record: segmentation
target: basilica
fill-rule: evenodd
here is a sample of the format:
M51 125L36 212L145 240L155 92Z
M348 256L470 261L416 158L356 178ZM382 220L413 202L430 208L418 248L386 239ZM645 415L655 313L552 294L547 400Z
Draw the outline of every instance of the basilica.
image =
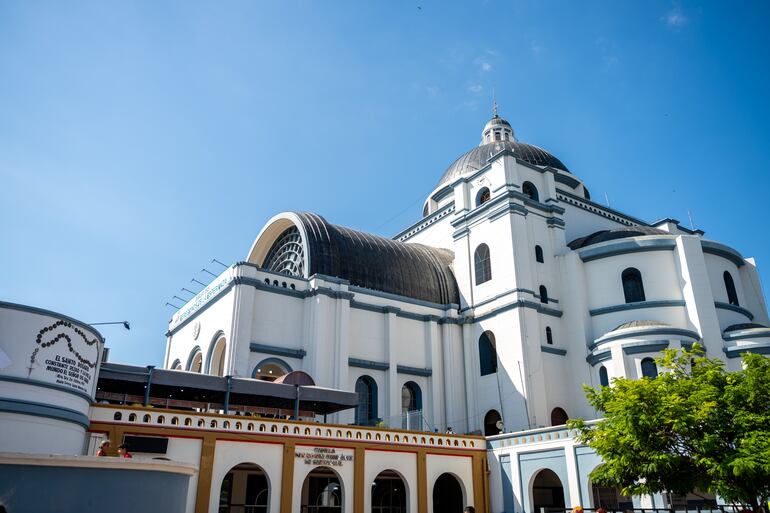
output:
M166 368L226 376L241 376L273 381L297 369L310 375L319 385L358 393L357 408L333 415L333 422L413 430L476 434L488 437L491 511L535 511L538 507L574 504L649 507L662 506L661 497L623 498L617 491L592 489L587 476L600 462L592 451L576 443L565 424L570 417L595 418L581 386L607 386L614 377L638 378L658 375L655 359L662 349L703 345L709 356L721 358L730 370L739 367L741 352L770 353L770 328L755 261L670 217L650 223L592 201L586 182L547 150L518 140L510 123L495 113L480 133L480 144L453 161L425 200L421 218L390 239L335 224L315 212L283 212L266 221L243 260L231 266L173 316L167 334Z

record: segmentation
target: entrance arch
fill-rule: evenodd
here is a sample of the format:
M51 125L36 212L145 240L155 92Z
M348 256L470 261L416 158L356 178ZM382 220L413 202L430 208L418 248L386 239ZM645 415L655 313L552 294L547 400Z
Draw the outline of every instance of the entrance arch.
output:
M531 495L532 499L531 501L533 513L540 513L542 508L565 508L565 501L563 485L556 473L549 469L543 469L537 473L532 483Z
M209 349L208 356L205 366L204 373L219 376L224 376L225 372L225 361L226 339L223 333L219 332L215 337L212 342Z
M499 412L493 409L487 412L484 418L484 436L493 436L501 433L502 430L498 427L498 422L502 422L501 416Z
M268 513L270 492L267 475L260 466L250 463L241 463L230 470L224 477L220 488L219 505L218 513Z
M371 492L371 513L407 513L407 505L408 489L405 482L399 474L392 470L386 470L377 475L372 485Z
M453 475L449 473L442 473L433 485L433 513L462 513L464 506L463 491L459 480Z
M303 483L301 494L301 513L341 513L343 510L343 502L344 498L342 484L341 480L337 473L327 467L317 467L308 474Z

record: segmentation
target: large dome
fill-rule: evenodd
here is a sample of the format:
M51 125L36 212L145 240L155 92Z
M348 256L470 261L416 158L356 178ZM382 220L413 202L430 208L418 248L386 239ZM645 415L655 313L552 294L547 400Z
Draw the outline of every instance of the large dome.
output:
M461 177L469 175L486 165L491 157L505 150L512 152L519 159L530 164L541 166L547 166L568 172L567 168L559 159L543 149L533 145L513 140L507 141L496 141L476 147L461 156L450 165L441 178L438 185L452 182Z
M486 124L482 132L481 144L464 154L454 161L444 173L439 182L438 187L462 177L470 175L486 165L491 157L503 151L508 151L512 153L519 159L530 164L540 166L546 166L569 172L566 166L557 158L548 152L536 146L517 141L514 135L513 130L509 122L497 115L496 104L493 108L494 115Z

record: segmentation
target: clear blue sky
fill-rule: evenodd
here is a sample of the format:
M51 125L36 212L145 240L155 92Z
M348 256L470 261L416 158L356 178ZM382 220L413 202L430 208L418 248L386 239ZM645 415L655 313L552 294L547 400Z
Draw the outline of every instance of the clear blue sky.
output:
M770 2L572 1L452 2L420 0L399 2L9 2L0 2L0 299L53 309L88 322L128 319L133 329L104 328L113 361L160 365L164 351L164 331L173 310L163 305L194 277L206 281L199 270L215 258L230 263L243 259L259 229L273 214L290 209L317 211L332 222L390 236L420 217L422 202L452 160L478 143L495 87L501 114L511 122L519 139L548 148L585 181L597 201L607 194L613 207L648 221L670 216L689 224L687 210L706 235L757 258L767 291L770 269L768 150L770 144Z

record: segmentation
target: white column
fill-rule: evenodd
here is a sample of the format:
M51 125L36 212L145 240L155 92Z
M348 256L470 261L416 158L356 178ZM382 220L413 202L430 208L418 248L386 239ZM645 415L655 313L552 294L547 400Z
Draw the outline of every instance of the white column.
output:
M396 320L395 310L388 309L384 316L384 338L386 345L386 350L387 360L389 367L386 373L386 386L388 391L387 404L387 410L390 424L394 427L398 427L393 424L401 413L401 392L398 381L397 368L396 342L394 339L394 324Z
M466 324L462 325L463 366L465 373L465 383L467 427L468 431L480 430L480 422L478 418L478 413L475 408L477 402L475 399L477 395L475 357L476 353L473 342L472 324Z

